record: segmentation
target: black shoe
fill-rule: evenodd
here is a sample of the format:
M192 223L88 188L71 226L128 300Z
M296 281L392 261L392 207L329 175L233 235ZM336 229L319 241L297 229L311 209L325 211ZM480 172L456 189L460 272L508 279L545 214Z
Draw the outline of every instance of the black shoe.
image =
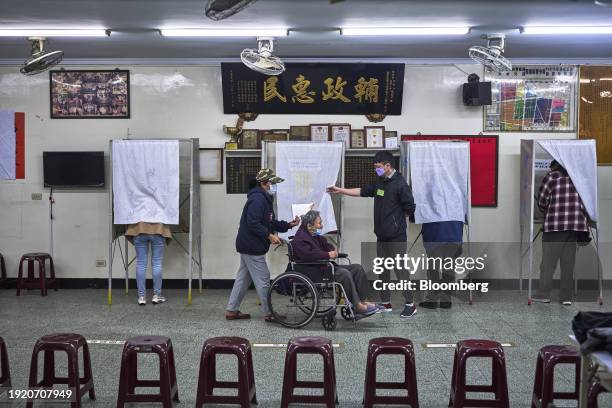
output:
M416 314L417 310L415 305L413 303L409 304L405 304L404 308L401 314L400 315L401 318L408 318Z
M441 308L446 309L450 309L452 306L452 302L450 301L441 301L439 305L440 307Z
M436 300L427 299L419 303L419 307L421 307L429 309L437 309L439 306L438 301Z

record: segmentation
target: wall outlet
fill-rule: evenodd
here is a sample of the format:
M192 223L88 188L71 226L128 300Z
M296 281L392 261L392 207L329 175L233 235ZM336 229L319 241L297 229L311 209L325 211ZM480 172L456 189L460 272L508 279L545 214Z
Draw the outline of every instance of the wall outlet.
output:
M42 200L42 193L32 193L31 195L31 199L34 200Z
M104 259L100 260L96 260L96 267L105 267L106 265L106 260L102 260Z

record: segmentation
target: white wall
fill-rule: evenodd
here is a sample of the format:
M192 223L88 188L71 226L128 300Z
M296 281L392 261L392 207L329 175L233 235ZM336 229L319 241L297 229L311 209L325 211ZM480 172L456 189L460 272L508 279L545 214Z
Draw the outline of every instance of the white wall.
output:
M129 136L136 138L174 137L199 138L201 147L221 147L227 139L220 128L235 123L236 116L222 114L221 74L219 66L121 66L131 71L131 120L49 120L49 91L48 76L25 77L18 73L18 67L0 67L0 108L26 112L26 181L0 182L0 250L6 259L9 276L15 276L18 258L24 252L49 251L48 190L42 188L42 151L47 150L108 150L108 139ZM402 116L387 117L383 123L389 129L400 133L449 134L475 134L482 130L482 109L464 107L461 102L460 86L466 79L465 73L453 66L406 66ZM106 268L95 268L95 260L108 258L108 190L100 191L55 193L55 241L54 256L58 277L106 277ZM511 133L500 135L498 208L477 208L473 210L472 241L509 242L518 240L518 207L519 139L529 137L573 138L575 134L534 135ZM225 185L202 185L203 252L206 278L233 278L237 265L234 241L245 195L225 195ZM357 260L361 242L374 240L372 220L372 200L355 198L345 200L345 249ZM365 117L322 115L261 115L256 121L246 124L252 128L287 128L291 125L329 122L350 123L355 129L368 124ZM599 178L602 242L612 239L612 167L599 167ZM184 278L185 263L182 254L174 245L169 247L166 259L165 278ZM282 264L282 254L273 254L274 271L279 271ZM498 277L517 277L517 271L505 270L494 273ZM43 201L31 201L31 193L45 192ZM476 65L460 66L466 72L475 72ZM81 68L115 68L98 66ZM411 227L412 238L417 231Z

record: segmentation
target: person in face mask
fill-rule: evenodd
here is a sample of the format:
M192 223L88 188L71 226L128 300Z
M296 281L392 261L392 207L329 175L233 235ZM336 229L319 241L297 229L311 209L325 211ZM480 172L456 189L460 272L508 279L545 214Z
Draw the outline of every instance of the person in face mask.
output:
M407 227L406 216L413 220L415 209L415 205L411 189L404 178L393 166L393 155L387 151L378 151L374 158L374 170L378 178L375 183L359 188L346 189L334 186L328 187L327 191L331 193L337 193L355 197L374 197L374 232L377 238L377 256L385 258L395 258L397 254L403 257L407 250ZM416 312L412 291L405 290L403 294L405 305L399 317L406 318L413 316ZM383 312L392 312L389 290L380 291L381 302L379 306ZM410 276L409 271L397 269L395 273L399 279L408 280ZM387 269L379 276L384 283L389 281L391 271Z
M271 244L280 244L280 240L275 233L287 231L300 223L298 216L290 222L276 220L273 210L273 197L271 193L272 187L285 180L276 176L272 170L267 168L259 171L255 179L256 185L247 193L247 201L244 207L236 240L236 248L240 256L240 265L226 309L226 320L250 319L250 315L239 311L240 305L252 281L254 284L261 302L265 321L270 322L275 321L268 307L267 297L270 286L270 274L265 257Z
M338 253L332 245L321 235L322 223L319 211L311 210L302 217L302 223L291 243L294 258L296 262L313 262L325 260L333 260L338 257ZM367 301L370 289L370 285L363 267L357 263L348 265L339 265L334 268L334 280L342 285L358 319L378 313L379 309L375 304ZM325 265L320 268L329 268L329 265ZM314 269L320 266L313 266Z

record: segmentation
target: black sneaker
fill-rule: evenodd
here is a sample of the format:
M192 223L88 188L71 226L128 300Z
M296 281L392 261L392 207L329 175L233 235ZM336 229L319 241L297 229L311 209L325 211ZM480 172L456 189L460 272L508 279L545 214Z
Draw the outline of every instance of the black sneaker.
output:
M413 303L409 304L405 304L404 308L401 314L400 315L401 318L408 318L416 314L417 310L415 305Z
M419 307L421 307L429 309L437 309L439 306L438 301L433 299L425 299L425 300L419 303Z

